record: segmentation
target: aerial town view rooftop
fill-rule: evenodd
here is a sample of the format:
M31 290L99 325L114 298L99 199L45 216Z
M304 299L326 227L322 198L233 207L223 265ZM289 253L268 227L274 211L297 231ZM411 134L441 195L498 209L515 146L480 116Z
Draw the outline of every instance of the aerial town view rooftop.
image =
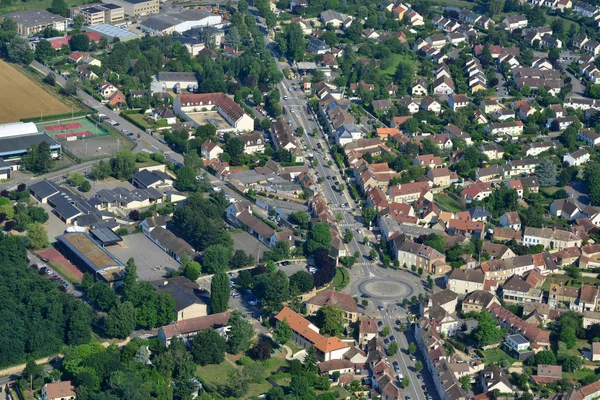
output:
M189 400L193 399L346 400L589 400L600 398L600 3L575 0L414 0L410 3L378 0L338 1L306 0L100 0L4 0L0 5L0 269L0 400Z

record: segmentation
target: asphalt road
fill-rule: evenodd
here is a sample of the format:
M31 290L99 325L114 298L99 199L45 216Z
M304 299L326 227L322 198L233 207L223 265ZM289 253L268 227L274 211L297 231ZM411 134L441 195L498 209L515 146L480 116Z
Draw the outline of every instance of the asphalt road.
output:
M157 140L155 137L138 128L120 116L118 111L109 109L83 90L77 89L77 96L84 104L96 110L100 114L104 114L108 116L113 120L119 123L121 129L126 129L135 135L131 137L138 143L134 151L135 153L147 150L154 153L162 153L167 156L178 162L183 162L183 155L174 152L166 145ZM36 61L32 61L31 66L46 75L52 71L44 65ZM66 79L55 73L57 83L63 87L66 83ZM139 133L139 138L136 137Z
M330 168L326 163L332 157L324 151L318 151L317 142L321 143L323 150L329 150L329 145L326 137L315 119L309 121L306 108L307 100L302 91L293 90L292 82L299 86L299 81L284 79L279 85L281 96L281 105L286 107L288 111L284 118L291 121L294 128L303 127L305 132L311 132L315 128L319 129L319 134L315 136L305 135L304 140L318 161L318 165L310 170L315 176L325 178L319 186L320 191L328 201L329 206L334 215L341 214L342 218L338 225L342 233L347 229L351 229L354 233L354 239L346 245L350 256L357 251L362 255L355 266L350 270L354 280L362 281L371 278L387 276L384 271L369 260L368 255L371 249L362 241L364 229L360 217L360 208L349 195L347 189L341 193L327 176L334 176L338 182L342 182L341 174L335 163ZM426 400L426 397L417 378L413 363L410 359L408 353L408 343L413 337L408 338L401 332L396 332L400 351L394 356L388 358L388 362L398 361L402 372L411 382L408 388L403 390L404 395L410 395L412 399ZM394 301L371 298L374 303L381 306L380 318L392 327L392 319L406 317L404 310L395 306ZM278 68L282 69L289 66L278 62ZM350 207L342 207L347 203ZM356 233L359 228L361 233Z

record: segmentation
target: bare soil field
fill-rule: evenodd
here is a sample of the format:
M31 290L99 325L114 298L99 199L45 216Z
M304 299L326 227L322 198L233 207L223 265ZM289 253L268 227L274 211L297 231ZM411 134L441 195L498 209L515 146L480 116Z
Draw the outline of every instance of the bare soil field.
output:
M44 116L69 112L72 110L56 98L55 98L17 70L5 62L0 59L0 93L2 93L2 101L0 101L0 123L17 122L22 118L35 117L43 113Z

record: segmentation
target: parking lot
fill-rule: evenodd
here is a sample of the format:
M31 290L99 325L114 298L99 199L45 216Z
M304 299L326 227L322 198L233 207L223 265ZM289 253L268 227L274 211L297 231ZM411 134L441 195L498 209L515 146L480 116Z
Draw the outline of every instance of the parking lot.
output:
M145 281L152 281L161 279L170 270L176 270L180 267L179 263L172 258L153 242L140 232L136 234L128 235L123 237L123 246L111 246L108 250L124 264L126 263L129 258L134 258L139 279Z

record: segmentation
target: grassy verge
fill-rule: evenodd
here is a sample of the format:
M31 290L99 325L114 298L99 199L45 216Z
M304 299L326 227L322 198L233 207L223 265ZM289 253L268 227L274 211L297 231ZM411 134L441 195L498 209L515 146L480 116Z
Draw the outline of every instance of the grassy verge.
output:
M457 212L464 211L464 209L460 203L454 199L447 195L443 193L434 194L434 198L435 202L442 206L441 208L451 212Z
M336 270L336 274L331 283L330 287L336 291L340 291L346 287L350 282L350 276L348 270L342 267L338 267Z
M432 5L447 6L452 6L461 8L472 9L476 6L477 3L459 0L432 0L431 3Z
M73 284L79 284L81 283L81 279L75 276L71 270L70 270L62 264L57 262L50 262L49 264L51 265L53 269L66 279L68 281Z
M243 397L244 399L255 397L267 392L272 386L267 379L277 374L279 383L285 384L287 378L278 373L279 369L287 365L283 352L277 352L275 356L268 360L263 362L264 372L265 379L258 383L251 383L248 392ZM204 382L212 386L216 387L227 384L229 374L239 368L243 368L234 363L231 356L227 355L226 359L223 363L216 365L198 366L197 372Z
M45 10L50 8L52 4L52 0L29 0L31 1L22 2L20 1L10 5L4 5L0 7L0 14L5 14L20 11L32 10L37 9L43 9ZM88 2L81 0L66 0L67 7L72 7L78 5L82 5Z

